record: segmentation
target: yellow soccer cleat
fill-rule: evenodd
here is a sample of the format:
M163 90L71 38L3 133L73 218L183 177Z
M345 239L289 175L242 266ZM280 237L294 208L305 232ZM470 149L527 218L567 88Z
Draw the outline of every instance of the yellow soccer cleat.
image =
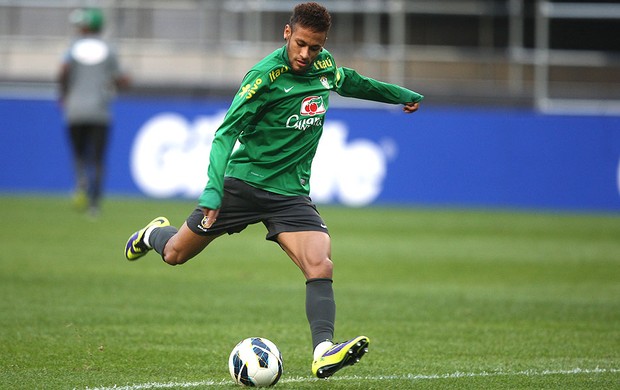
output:
M86 210L88 206L88 198L86 192L81 190L77 190L74 194L72 198L73 207L77 210L77 211L82 212Z
M163 217L157 217L143 228L136 232L131 235L126 244L125 253L127 260L133 261L138 259L143 256L151 250L144 242L144 236L147 229L154 226L159 227L169 226L170 224L167 218Z
M343 367L355 364L368 352L369 340L366 336L360 336L345 342L335 344L331 347L316 360L312 363L312 373L319 378L327 378L331 376Z

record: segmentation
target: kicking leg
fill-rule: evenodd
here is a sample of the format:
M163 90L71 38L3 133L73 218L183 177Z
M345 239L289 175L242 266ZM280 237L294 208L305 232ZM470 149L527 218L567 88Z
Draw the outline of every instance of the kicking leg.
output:
M154 249L161 254L163 260L170 265L175 265L182 264L194 257L207 247L207 245L220 236L202 236L195 233L188 228L186 221L176 233L170 229L163 228L154 230L152 234L153 238L151 240Z
M187 261L202 251L213 240L218 236L201 236L191 231L185 222L178 231L175 227L171 226L169 221L164 217L157 217L142 229L131 235L126 244L125 253L127 259L133 261L140 258L153 249L160 254L165 262L171 265L181 264Z

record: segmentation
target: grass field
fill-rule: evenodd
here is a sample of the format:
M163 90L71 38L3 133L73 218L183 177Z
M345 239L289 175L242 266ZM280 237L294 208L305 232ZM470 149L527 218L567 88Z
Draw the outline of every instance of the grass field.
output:
M242 234L220 238L205 252L183 266L169 267L154 253L132 264L123 259L123 246L128 235L160 213L169 217L175 226L183 222L194 202L129 199L108 199L97 222L72 211L67 199L61 198L0 196L0 295L0 389L82 389L237 388L229 377L227 363L229 351L242 338L258 335L274 340L283 353L285 373L276 388L287 389L556 389L620 389L620 215L604 215L380 208L356 209L321 207L332 235L336 295L338 307L336 336L342 340L363 333L371 338L370 353L357 365L343 370L327 381L311 379L310 370L310 338L304 310L304 283L301 274L275 244L265 241L263 226L253 226Z

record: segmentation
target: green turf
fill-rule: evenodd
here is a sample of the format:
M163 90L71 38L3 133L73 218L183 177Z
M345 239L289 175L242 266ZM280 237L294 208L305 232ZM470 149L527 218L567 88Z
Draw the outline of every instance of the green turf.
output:
M313 380L310 374L310 338L304 310L304 283L301 274L274 243L265 241L263 226L250 227L242 234L221 238L195 259L182 266L168 267L154 253L132 264L123 259L123 247L128 234L161 213L178 226L193 208L193 202L114 198L105 201L103 213L96 222L71 210L68 199L60 198L2 196L0 200L0 389L166 388L237 388L229 378L227 363L229 351L242 338L258 335L274 340L284 355L285 371L277 389L386 389L441 388L527 389L620 388L620 216L573 214L379 208L352 209L321 207L332 235L336 295L338 308L336 336L344 339L363 333L371 338L371 351L359 365L344 369L328 381Z

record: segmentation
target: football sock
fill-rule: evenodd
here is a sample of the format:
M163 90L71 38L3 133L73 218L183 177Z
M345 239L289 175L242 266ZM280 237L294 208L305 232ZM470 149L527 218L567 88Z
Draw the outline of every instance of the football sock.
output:
M154 249L157 253L162 254L165 246L169 239L177 233L178 229L172 226L156 227L150 231L145 232L145 236L144 240L146 245ZM148 240L147 237L147 232L148 234Z
M321 343L327 340L331 341L334 333L334 328L336 307L334 297L332 283L332 279L325 278L307 279L306 286L306 314L310 326L312 338L313 348L315 348Z

